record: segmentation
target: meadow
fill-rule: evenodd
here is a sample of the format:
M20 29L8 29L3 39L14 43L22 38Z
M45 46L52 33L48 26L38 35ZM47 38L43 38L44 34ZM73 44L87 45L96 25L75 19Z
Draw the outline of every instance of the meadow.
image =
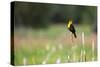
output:
M87 25L75 25L76 30L77 38L73 38L73 42L72 40L71 37L72 39L72 34L70 33L66 27L66 25L60 24L55 25L57 24L53 25L49 25L51 26L46 29L41 29L25 28L23 27L15 28L14 33L14 48L15 54L14 52L15 60L15 65L21 65L38 64L47 64L64 63L81 62L85 62L96 61L97 59L97 41L96 39L97 35L92 32L92 30L91 26ZM84 32L84 45L83 47L82 40L82 32ZM94 46L93 48L92 42L94 42Z

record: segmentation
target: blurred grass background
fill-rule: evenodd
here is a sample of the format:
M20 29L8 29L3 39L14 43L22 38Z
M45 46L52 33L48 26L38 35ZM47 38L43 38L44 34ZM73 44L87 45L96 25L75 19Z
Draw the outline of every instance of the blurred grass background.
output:
M66 57L70 56L71 57L70 61L73 62L74 62L73 59L73 55L75 54L76 58L76 59L75 63L76 62L79 62L81 57L80 54L81 56L81 50L83 47L82 48L81 36L81 32L83 32L84 30L85 36L85 45L86 57L86 61L92 61L92 56L93 58L92 53L93 55L92 48L92 39L96 39L92 36L95 35L91 30L90 32L90 27L88 25L82 26L83 25L76 27L77 33L78 38L76 39L75 40L74 44L71 43L71 38L70 38L71 36L69 31L67 31L66 27L63 26L65 25L56 25L52 26L46 30L40 29L42 30L27 29L27 30L25 29L24 31L24 28L15 30L14 35L15 33L14 38L16 39L14 39L15 55L15 64L18 65L22 65L23 63L23 58L25 57L27 60L27 64L42 64L42 63L46 58L49 53L51 53L52 50L54 50L54 51L50 56L47 62L48 63L56 63L57 58L61 58L61 63L65 63L68 62L68 58ZM95 60L97 60L97 51L96 47L94 52ZM72 47L73 47L76 46L76 48L74 49L74 53L72 53L70 52L73 52L73 51ZM95 42L95 48L96 46L96 40ZM72 44L73 46L71 46Z
M15 62L14 63L14 65L24 65L24 61L26 65L29 64L45 64L58 63L77 62L81 62L81 50L83 50L84 49L86 53L86 60L82 60L85 61L93 61L92 59L94 56L94 61L98 60L97 59L97 7L95 6L90 6L72 5L53 4L45 3L40 3L22 2L15 1L11 3L11 10L15 12L12 12L13 21L11 21L12 25L11 29L13 26L13 22L14 24L14 30L11 31L11 37L15 38L14 39L14 43L11 44L11 51L15 53L11 53L11 61ZM77 36L76 40L74 37L74 42L72 42L71 37L72 36L71 34L66 27L69 19L72 19L75 26ZM82 32L84 32L85 38L85 42L84 47L83 49L82 42ZM92 40L94 40L94 45L95 43L94 49L95 47L94 53L92 50ZM69 57L71 59L68 59L68 55ZM75 61L74 59L75 56Z

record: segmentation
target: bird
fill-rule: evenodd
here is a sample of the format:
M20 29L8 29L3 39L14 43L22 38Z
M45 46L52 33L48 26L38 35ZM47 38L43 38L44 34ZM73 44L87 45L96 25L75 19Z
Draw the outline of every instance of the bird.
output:
M74 26L71 19L70 21L69 19L67 26L70 32L72 32L72 34L73 34L75 38L77 38L76 31Z

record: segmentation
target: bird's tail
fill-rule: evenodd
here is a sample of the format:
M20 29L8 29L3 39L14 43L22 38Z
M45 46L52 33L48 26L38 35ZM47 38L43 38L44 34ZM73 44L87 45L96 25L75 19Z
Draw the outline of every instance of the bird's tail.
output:
M74 37L77 38L76 33L74 33Z

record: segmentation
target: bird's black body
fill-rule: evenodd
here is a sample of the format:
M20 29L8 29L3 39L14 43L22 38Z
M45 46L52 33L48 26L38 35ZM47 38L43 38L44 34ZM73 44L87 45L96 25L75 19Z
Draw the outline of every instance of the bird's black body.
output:
M70 28L68 28L74 35L75 38L77 38L75 31L76 33L76 31L72 23L70 26Z

